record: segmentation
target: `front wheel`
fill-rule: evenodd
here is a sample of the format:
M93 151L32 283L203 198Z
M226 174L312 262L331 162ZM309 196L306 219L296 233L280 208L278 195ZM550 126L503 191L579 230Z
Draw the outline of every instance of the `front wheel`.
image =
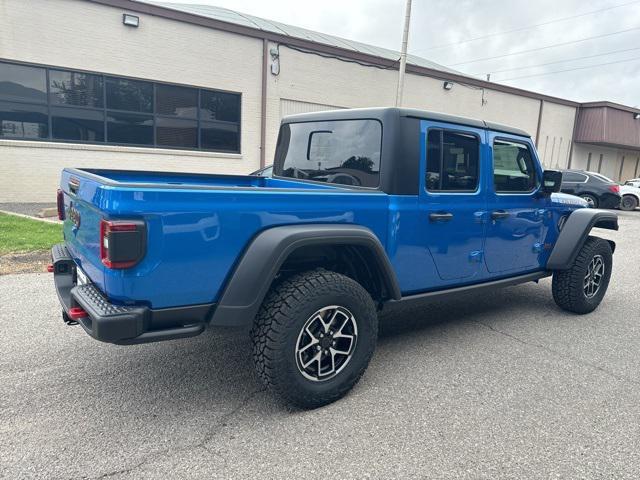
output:
M590 313L599 306L607 290L612 271L612 251L609 242L600 238L590 236L581 249L572 267L567 270L557 271L553 274L552 287L553 297L557 305L565 310L581 314Z
M294 275L273 288L268 294L256 318L252 329L253 357L257 372L265 384L286 400L302 408L315 408L332 402L344 396L358 381L367 367L374 350L377 338L378 321L375 305L370 295L362 286L350 278L334 272L319 269Z

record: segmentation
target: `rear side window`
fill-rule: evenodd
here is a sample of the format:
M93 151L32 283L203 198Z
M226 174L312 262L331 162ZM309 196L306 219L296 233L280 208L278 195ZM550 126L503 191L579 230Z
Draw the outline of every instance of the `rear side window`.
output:
M378 120L351 120L293 123L283 125L279 136L275 159L275 167L276 175L293 178L360 187L378 188L379 181L381 154L382 126Z
M428 131L427 144L427 156L426 189L434 192L445 191L472 192L477 190L479 175L479 140L475 135L446 131L438 129L432 129Z
M495 140L493 146L494 184L496 193L526 193L531 192L537 188L538 183L535 166L531 152L527 144L503 140Z
M571 172L564 172L563 175L563 182L574 183L584 183L588 180L587 176L579 173Z

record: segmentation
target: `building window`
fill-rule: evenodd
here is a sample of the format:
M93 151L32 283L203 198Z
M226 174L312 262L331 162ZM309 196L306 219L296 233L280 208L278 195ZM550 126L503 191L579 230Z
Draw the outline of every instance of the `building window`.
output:
M188 149L240 153L241 94L110 76L101 74L0 62L0 137L29 140L49 140L87 143Z
M156 120L156 130L157 144L171 147L196 148L198 143L198 128L197 121L193 120L187 120L179 118L174 118L158 117Z
M46 103L46 94L47 90L46 79L46 70L41 68L5 63L0 62L0 99L10 101L42 103Z
M126 113L109 112L107 116L107 138L110 143L128 145L133 145L154 146L154 123L152 115L145 115Z
M153 113L153 84L150 82L139 81L127 79L107 77L106 82L106 103L107 109L149 113Z
M52 126L52 136L54 139L95 143L104 141L104 112L87 109L71 108L51 108Z
M48 126L48 110L46 106L8 102L4 102L0 101L0 138L18 138L30 140L33 139L45 139L49 137Z
M70 71L49 70L49 84L50 100L52 104L101 108L103 107L103 80L102 76Z
M198 91L193 88L179 87L167 85L158 85L156 92L156 113L160 115L168 115L195 119L198 115Z

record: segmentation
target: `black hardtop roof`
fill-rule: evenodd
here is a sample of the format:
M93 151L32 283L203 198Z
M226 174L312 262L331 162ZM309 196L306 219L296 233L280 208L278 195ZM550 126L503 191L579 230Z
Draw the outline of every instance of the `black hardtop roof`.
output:
M502 132L526 137L530 137L530 134L523 130L509 126L477 119L418 109L409 108L387 107L376 107L374 108L365 108L343 109L313 112L291 115L282 119L282 123L291 123L317 121L359 119L365 118L378 119L382 121L393 116L400 117L410 117L468 126Z

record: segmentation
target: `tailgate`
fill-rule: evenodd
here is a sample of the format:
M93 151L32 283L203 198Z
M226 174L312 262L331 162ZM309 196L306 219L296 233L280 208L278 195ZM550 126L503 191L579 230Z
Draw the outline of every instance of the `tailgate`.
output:
M104 292L104 267L101 262L100 255L100 223L102 215L98 205L100 184L96 180L74 175L67 171L63 171L60 185L64 198L65 218L63 224L64 239L69 252L77 264L92 282L94 283Z

